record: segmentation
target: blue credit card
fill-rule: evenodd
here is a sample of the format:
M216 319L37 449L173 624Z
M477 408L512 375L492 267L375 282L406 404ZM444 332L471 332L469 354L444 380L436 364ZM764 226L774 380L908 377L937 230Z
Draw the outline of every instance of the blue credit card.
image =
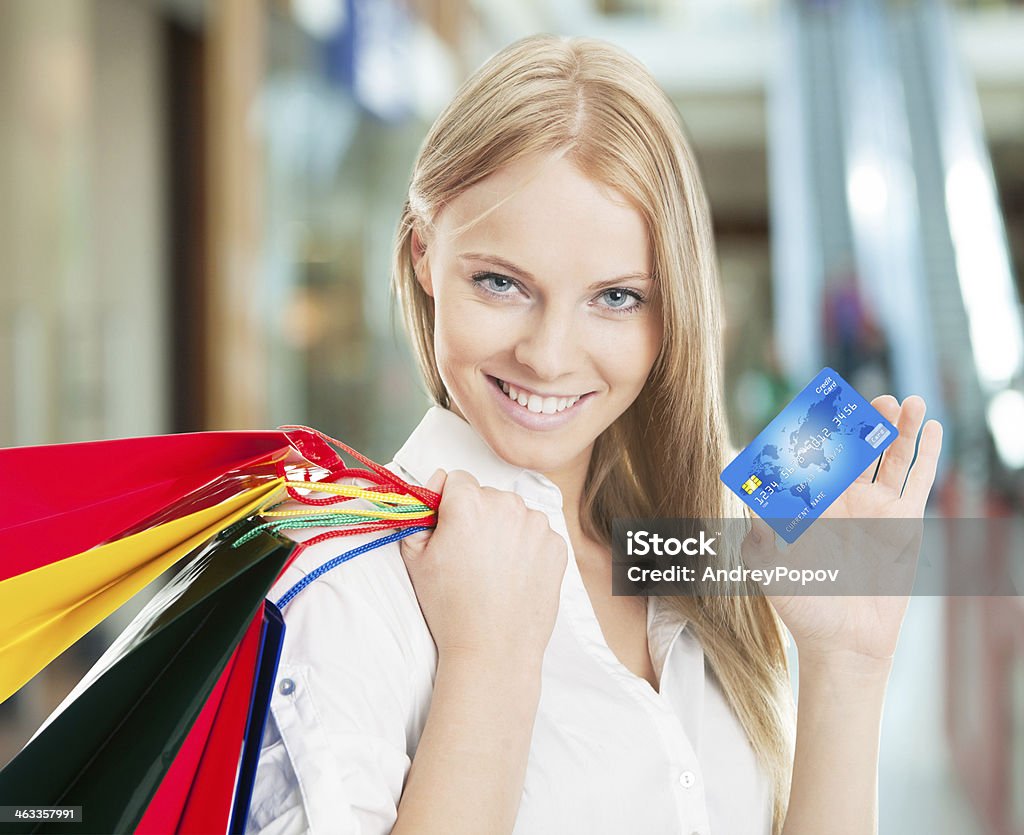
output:
M720 479L788 543L794 542L857 478L898 436L898 430L833 369L825 367L722 472Z

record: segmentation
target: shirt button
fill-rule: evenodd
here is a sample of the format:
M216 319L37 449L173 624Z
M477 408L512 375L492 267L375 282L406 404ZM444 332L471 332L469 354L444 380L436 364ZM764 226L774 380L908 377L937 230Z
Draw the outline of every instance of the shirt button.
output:
M279 686L279 692L284 695L290 695L295 689L295 685L293 680L289 678L281 679Z
M696 782L696 778L693 772L688 770L683 772L679 777L680 785L687 789L693 786Z

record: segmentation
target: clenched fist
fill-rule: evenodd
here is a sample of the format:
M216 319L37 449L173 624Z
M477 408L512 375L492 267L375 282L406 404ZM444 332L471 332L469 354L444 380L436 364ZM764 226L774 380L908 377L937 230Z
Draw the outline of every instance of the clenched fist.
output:
M539 663L552 633L558 608L560 588L567 561L566 541L551 529L546 514L528 508L519 494L481 486L468 472L437 470L425 486L441 494L436 528L400 540L401 553L424 616L441 657L455 653L468 653L490 658L496 654Z

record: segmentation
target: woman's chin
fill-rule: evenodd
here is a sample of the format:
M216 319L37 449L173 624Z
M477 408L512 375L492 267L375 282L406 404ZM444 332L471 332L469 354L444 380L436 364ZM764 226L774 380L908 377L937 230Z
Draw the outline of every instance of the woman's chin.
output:
M486 439L491 448L504 460L511 465L543 473L560 471L567 468L585 452L584 448L579 447L578 440L568 449L564 443L555 443L553 439L528 438L521 442L510 442L509 438L505 437L497 441Z

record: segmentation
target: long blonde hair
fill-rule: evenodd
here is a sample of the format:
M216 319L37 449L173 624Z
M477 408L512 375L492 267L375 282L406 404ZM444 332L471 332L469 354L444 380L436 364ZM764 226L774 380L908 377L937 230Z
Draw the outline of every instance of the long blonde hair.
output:
M727 518L742 512L717 477L729 453L721 381L721 311L716 260L706 195L677 111L646 69L619 48L595 39L538 35L519 40L495 55L468 79L433 125L419 152L397 235L392 280L429 393L441 407L451 406L434 358L434 304L417 282L413 268L412 235L414 227L427 237L440 210L459 193L528 153L562 151L589 177L623 194L643 213L648 226L663 320L663 347L637 400L596 441L581 502L581 525L588 536L610 544L612 517ZM709 663L774 787L774 831L781 830L788 798L792 759L792 698L783 632L773 609L755 587L743 594L667 597L665 601L690 621Z

